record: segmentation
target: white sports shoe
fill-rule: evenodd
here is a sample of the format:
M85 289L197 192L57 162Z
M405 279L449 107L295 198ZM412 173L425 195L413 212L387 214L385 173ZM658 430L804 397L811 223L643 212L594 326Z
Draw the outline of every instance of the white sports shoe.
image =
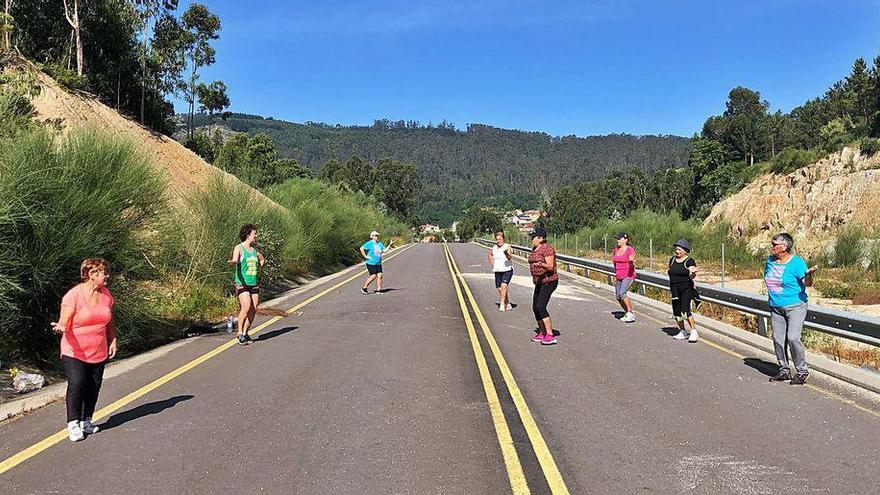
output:
M80 441L84 439L84 433L81 427L79 421L72 421L68 423L68 434L70 441L75 442Z
M84 433L88 435L94 434L100 431L99 427L94 425L91 421L91 419L87 419L80 422L80 426Z
M631 312L627 312L621 320L622 322L629 323L635 322L635 317L633 313Z
M509 311L513 309L512 305L509 302L506 306L506 311Z
M673 335L673 339L678 340L684 340L688 338L688 334L684 330L680 330L679 333L674 336Z
M498 311L504 312L505 310L505 306L502 306L500 303L498 309L500 310Z
M698 342L699 338L698 334L696 330L691 330L690 335L687 342L694 343Z

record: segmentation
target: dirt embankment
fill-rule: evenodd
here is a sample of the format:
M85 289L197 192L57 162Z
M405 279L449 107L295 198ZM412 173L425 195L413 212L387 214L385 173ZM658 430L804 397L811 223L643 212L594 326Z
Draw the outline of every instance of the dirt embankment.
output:
M128 137L144 150L152 160L153 165L169 178L170 199L179 206L187 193L201 186L213 176L219 175L246 188L251 188L236 177L209 164L190 150L171 138L152 131L136 122L121 115L115 110L103 104L94 97L85 93L68 91L46 74L35 70L42 91L32 102L38 119L42 121L56 121L64 130L80 127L92 128ZM254 192L277 207L282 208L256 190Z
M800 252L810 254L826 249L845 225L859 225L871 233L878 226L877 213L880 207L880 153L867 157L854 148L845 148L815 163L785 175L767 174L758 178L739 192L717 204L707 219L707 223L724 220L730 223L733 235L744 238L755 251L769 246L770 237L776 232L787 231L795 237Z

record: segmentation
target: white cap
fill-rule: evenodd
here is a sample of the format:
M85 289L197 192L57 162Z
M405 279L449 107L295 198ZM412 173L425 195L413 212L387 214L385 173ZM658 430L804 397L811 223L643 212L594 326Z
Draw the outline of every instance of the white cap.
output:
M374 236L378 236L380 235L379 232L374 230L370 233L370 237Z

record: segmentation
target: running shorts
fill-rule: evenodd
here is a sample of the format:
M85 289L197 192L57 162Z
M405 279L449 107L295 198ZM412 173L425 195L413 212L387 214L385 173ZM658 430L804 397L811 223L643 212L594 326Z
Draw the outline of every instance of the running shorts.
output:
M375 275L379 274L383 272L381 264L375 264L377 265L370 264L366 264L366 265L369 275Z
M513 274L513 270L509 270L502 272L494 272L496 288L500 288L502 284L509 285L512 279Z

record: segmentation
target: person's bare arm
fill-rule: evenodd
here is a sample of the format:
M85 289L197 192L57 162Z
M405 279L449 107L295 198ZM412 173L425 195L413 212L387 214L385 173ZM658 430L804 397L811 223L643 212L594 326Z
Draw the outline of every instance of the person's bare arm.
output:
M117 332L115 324L115 320L111 319L107 326L107 339L109 343L109 358L114 358L117 352Z
M366 252L366 250L362 247L360 247L360 252L363 258L365 259L369 259L369 257Z
M228 261L229 264L232 265L239 263L241 254L240 247L240 245L236 245L233 250L231 258Z
M813 277L814 273L820 268L818 266L814 266L810 268L809 268L805 275L804 280L804 285L807 287L811 287L813 284Z
M508 260L512 260L512 247L508 245L506 250L505 251L505 255Z
M265 264L266 260L264 256L258 250L257 254L260 266L262 267Z
M555 255L551 255L546 257L545 255L544 260L541 264L543 268L548 271L552 271L556 269L556 264Z
M73 307L66 305L62 305L60 310L60 314L59 318L57 322L51 322L52 330L56 333L61 334L69 329L70 322L73 315L74 309Z

